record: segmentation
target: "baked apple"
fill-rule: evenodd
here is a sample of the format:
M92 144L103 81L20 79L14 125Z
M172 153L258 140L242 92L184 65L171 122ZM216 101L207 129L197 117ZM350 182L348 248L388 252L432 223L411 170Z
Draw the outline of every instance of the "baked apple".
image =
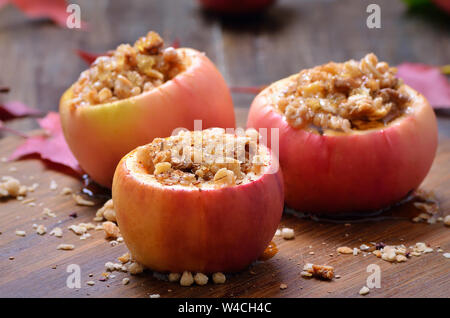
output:
M60 111L62 126L67 143L83 169L97 182L106 187L110 187L116 165L124 155L136 147L151 142L154 138L170 136L173 130L179 126L194 130L194 119L202 120L203 128L216 127L235 128L234 110L229 90L222 76L210 60L201 52L188 48L163 48L164 43L157 33L149 32L146 37L140 38L134 45L122 44L108 56L99 57L62 96L60 103Z
M259 94L253 101L248 118L248 127L259 128L279 127L279 161L284 174L286 203L289 207L305 212L328 214L378 210L389 206L402 199L419 186L427 174L435 156L437 145L437 125L434 112L424 97L395 77L396 70L384 62L379 62L375 54L368 54L359 61L351 60L344 63L330 63L303 71L274 83Z
M237 135L225 133L221 127L195 132L182 131L178 134L167 138L156 138L152 143L139 147L128 154L121 160L115 172L112 193L118 223L125 242L135 260L151 269L163 272L180 272L187 271L207 273L237 271L244 268L261 255L273 237L281 217L284 199L282 175L277 162L268 149L258 142L257 132L253 130Z

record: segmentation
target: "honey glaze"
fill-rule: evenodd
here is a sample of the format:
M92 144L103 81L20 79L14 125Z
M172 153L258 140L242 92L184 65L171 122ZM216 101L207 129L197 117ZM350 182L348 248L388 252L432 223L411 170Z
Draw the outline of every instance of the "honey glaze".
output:
M272 240L259 258L258 260L263 261L269 260L270 259L276 255L278 251L278 249L276 245Z

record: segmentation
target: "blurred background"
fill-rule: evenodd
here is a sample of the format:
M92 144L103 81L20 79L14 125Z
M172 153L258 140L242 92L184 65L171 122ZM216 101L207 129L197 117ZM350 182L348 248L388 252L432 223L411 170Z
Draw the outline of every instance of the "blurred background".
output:
M160 33L168 44L178 40L180 45L204 51L216 64L230 86L255 86L264 85L306 68L332 60L343 61L352 58L359 59L368 52L375 52L380 59L395 65L406 61L423 63L440 66L450 63L450 16L441 8L427 4L428 0L369 0L278 0L261 12L255 14L237 15L222 15L202 8L197 0L135 0L131 1L109 0L70 0L80 6L82 20L88 22L88 29L82 30L63 28L46 19L29 19L15 6L7 5L0 9L0 86L8 86L11 90L4 99L21 101L44 112L57 109L60 96L88 65L74 53L78 49L100 53L116 47L120 43L133 42L149 30L154 30ZM255 95L234 92L233 96L240 126L245 124L246 111ZM379 4L381 11L381 28L369 29L365 23L369 14L365 11L370 3ZM35 121L26 119L7 123L13 128L28 129L37 127ZM450 120L448 116L439 116L440 125L450 136ZM246 0L230 1L232 11L244 10ZM441 0L444 4L450 0Z

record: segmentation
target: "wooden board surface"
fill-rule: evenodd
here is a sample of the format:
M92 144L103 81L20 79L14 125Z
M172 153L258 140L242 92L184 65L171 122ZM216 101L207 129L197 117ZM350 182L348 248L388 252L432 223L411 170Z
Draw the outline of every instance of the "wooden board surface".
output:
M367 221L357 220L334 223L305 219L288 213L284 214L280 227L285 226L295 228L295 239L287 241L277 237L274 241L279 250L273 258L259 262L243 272L228 276L226 285L214 285L183 287L160 279L160 275L150 272L137 276L115 272L116 277L105 282L99 281L104 270L104 264L109 261L117 262L116 258L128 250L123 243L113 247L104 238L102 231L91 231L93 237L83 240L66 228L71 225L91 221L101 203L94 207L77 207L71 197L59 194L63 187L70 187L78 192L83 185L78 179L47 168L37 159L0 163L0 176L10 175L20 179L23 184L30 185L36 182L41 184L34 193L30 193L27 198L35 198L36 206L31 207L14 199L0 200L0 297L147 297L151 294L159 294L163 297L361 297L358 293L369 275L366 271L367 265L376 264L381 267L381 288L372 290L367 297L450 297L450 261L436 251L437 246L450 253L450 229L441 223L431 225L414 223L409 219L418 212L409 203L381 215L378 221L372 220ZM337 255L336 248L340 246L357 247L366 242L380 242L410 246L418 242L425 242L434 248L434 252L409 259L406 263L392 264L370 255ZM450 212L450 140L441 138L437 157L431 171L422 188L435 191L444 215ZM336 273L342 277L329 281L301 278L300 273L304 264L309 263L334 265ZM69 275L66 271L69 264L78 264L81 270L81 289L70 289L65 285ZM44 224L50 232L56 225L64 229L63 239L48 235L38 236L33 228L33 224ZM8 156L21 140L16 137L8 137L0 141L0 157ZM62 251L55 248L61 243L69 243L77 246L71 251ZM43 219L42 208L49 208L58 216ZM50 180L55 180L58 185L58 190L50 190ZM15 230L24 230L28 234L24 237L15 236ZM125 286L121 284L124 277L130 277L130 284ZM280 283L288 284L288 289L280 290ZM86 281L95 280L95 286L87 286ZM75 219L69 216L74 211L79 216Z

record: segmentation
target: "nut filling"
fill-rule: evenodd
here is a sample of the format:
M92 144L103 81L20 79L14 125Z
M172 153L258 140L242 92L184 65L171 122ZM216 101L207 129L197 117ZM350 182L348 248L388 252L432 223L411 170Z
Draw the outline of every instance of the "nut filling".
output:
M374 54L370 53L359 61L352 60L342 63L331 62L326 64L302 71L293 77L291 83L275 97L275 108L285 115L289 124L296 128L310 128L321 133L325 130L339 131L362 130L382 127L408 111L409 98L401 89L402 81L395 77L396 69L390 66L385 62L379 62Z
M180 53L172 47L163 49L164 43L161 37L156 33L152 31L144 37L142 37L135 42L134 46L127 44L121 44L116 49L108 55L99 57L94 61L89 69L81 73L79 79L73 86L73 93L72 106L94 105L111 102L135 96L152 89L175 77L178 74L184 71L187 65Z
M236 135L226 133L222 127L193 132L183 131L177 135L166 138L156 138L148 145L140 147L137 153L138 163L144 168L146 173L150 174L160 183L164 185L177 185L200 187L217 187L237 185L250 182L262 175L270 164L270 154L266 147L259 144L260 137L257 131L253 129L246 130L236 129Z

